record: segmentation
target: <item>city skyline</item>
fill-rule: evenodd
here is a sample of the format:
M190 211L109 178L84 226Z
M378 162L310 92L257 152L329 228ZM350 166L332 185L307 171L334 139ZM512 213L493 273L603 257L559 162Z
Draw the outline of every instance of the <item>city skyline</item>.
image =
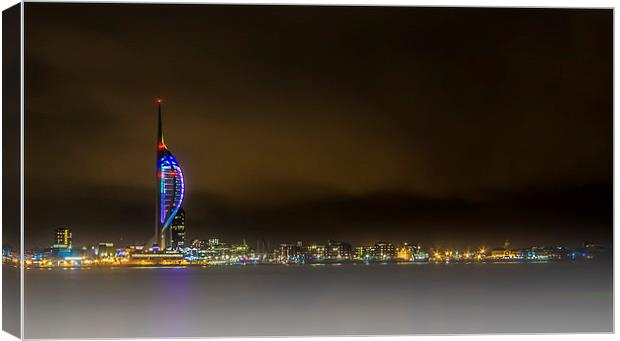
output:
M356 7L186 6L96 5L64 4L26 4L26 15L32 19L27 31L26 86L26 248L48 241L47 231L63 225L82 231L74 237L75 244L93 244L101 240L146 243L153 230L152 133L155 129L151 98L158 94L166 99L168 133L189 185L183 204L187 236L194 240L215 236L230 240L348 240L357 244L377 240L411 240L462 247L473 243L500 244L508 238L515 244L578 244L586 240L611 245L612 215L611 14L603 11L544 11L488 9L373 8L373 16ZM108 42L109 46L92 45L95 40ZM319 18L329 26L311 24ZM167 25L157 25L165 15Z
M244 239L242 243L233 243L217 238L186 241L184 231L184 212L180 210L171 226L173 231L170 244L164 248L158 243L143 245L117 245L109 241L100 241L94 245L76 245L72 243L73 231L67 227L56 228L52 247L28 249L24 251L24 263L28 268L75 268L97 266L153 266L157 267L195 265L199 266L289 264L303 265L308 264L360 264L417 263L422 264L453 263L490 263L505 262L525 264L534 263L563 262L591 261L596 260L609 261L612 249L585 240L580 246L552 245L533 245L514 247L507 239L501 247L490 245L469 246L461 249L435 245L422 247L421 243L382 241L358 245L341 240L329 240L318 242L299 241L270 245L269 241L257 240L255 247ZM5 245L2 250L3 264L18 265L21 257L19 251Z
M303 239L275 241L268 239L248 240L244 238L237 240L226 240L217 235L200 238L187 238L185 227L185 211L181 208L170 225L171 243L167 245L168 251L178 251L185 248L193 248L197 244L207 244L213 241L227 245L246 245L256 251L271 252L283 245L297 245L301 246L327 244L332 242L345 243L354 246L369 246L386 243L396 246L403 245L413 245L427 249L459 249L466 250L485 249L489 250L493 249L506 248L508 244L514 249L519 249L535 247L545 248L554 247L580 248L586 245L600 247L606 249L612 249L612 247L593 240L584 240L580 242L571 244L549 243L513 244L508 238L500 243L473 242L462 246L454 246L458 243L445 243L431 242L423 245L419 240L411 239L404 240L378 239L355 243L350 242L350 238L344 239L323 239L301 240ZM53 234L53 243L49 242L43 245L37 245L25 250L27 252L57 248L64 249L81 249L95 247L99 244L113 245L118 249L138 247L145 250L154 249L156 253L165 251L158 243L153 243L156 239L152 238L147 242L132 243L127 241L110 239L105 239L90 243L82 244L73 244L73 228L65 226L51 230ZM6 250L18 251L15 246L5 243Z

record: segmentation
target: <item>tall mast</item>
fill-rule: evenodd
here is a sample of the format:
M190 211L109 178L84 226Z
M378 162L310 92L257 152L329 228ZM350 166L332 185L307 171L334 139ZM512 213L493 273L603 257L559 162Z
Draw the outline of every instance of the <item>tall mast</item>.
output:
M160 171L160 159L162 155L162 151L164 144L163 140L162 119L162 107L163 99L157 98L155 101L158 106L158 120L156 154L156 181L155 185L156 191L155 220L155 230L154 243L159 245L161 242L161 220L160 216L161 206L161 194L159 189L160 187L161 176Z
M162 107L163 99L157 97L156 102L158 105L158 137L157 135L158 141L158 148L160 144L163 145L164 143L163 131L162 126Z

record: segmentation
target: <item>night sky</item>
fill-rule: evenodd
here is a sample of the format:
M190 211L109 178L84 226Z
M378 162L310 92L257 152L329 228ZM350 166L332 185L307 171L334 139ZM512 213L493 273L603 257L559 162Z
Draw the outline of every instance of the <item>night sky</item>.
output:
M508 238L514 247L530 244L580 244L585 240L612 245L612 10L398 8L346 7L62 4L26 3L26 247L51 245L55 227L70 225L78 246L106 240L125 245L147 241L154 233L155 188L156 96L164 97L164 129L166 143L184 168L188 192L184 204L188 240L216 237L232 242L247 240L253 246L260 237L272 242L343 240L358 244L381 240L418 242L427 247L499 246Z

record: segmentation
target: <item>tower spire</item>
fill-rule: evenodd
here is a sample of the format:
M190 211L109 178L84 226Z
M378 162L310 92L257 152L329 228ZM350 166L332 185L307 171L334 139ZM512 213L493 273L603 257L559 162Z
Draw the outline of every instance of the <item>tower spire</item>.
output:
M159 189L161 186L161 181L162 175L160 167L162 152L165 146L163 138L162 121L162 107L163 99L159 97L155 99L155 102L158 106L158 116L157 145L155 161L156 165L156 170L155 179L157 191L156 192L155 225L155 235L153 239L153 244L160 244L160 235L161 225L160 221L161 199L161 193Z
M164 139L162 125L162 108L163 100L162 98L158 98L157 97L156 102L158 105L158 137L157 135L158 141L158 148L161 148L164 144L165 146Z
M178 211L180 210L184 195L185 189L185 184L182 169L172 153L168 149L164 142L162 123L162 107L163 101L160 97L154 101L158 106L158 122L156 164L156 174L155 178L156 182L156 231L155 244L159 245L160 249L166 249L171 231L170 226Z

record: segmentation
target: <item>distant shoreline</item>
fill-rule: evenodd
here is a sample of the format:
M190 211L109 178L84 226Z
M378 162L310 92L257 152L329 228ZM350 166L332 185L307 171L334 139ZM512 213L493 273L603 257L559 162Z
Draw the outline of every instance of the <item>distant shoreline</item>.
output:
M522 265L533 264L555 264L559 263L568 264L589 264L606 262L600 258L595 260L539 260L535 261L513 260L500 260L478 261L462 262L464 261L444 262L410 262L402 261L380 262L357 262L313 263L293 263L289 264L281 263L262 263L218 264L129 264L123 265L115 264L111 264L72 266L27 266L25 270L59 270L57 269L69 270L86 269L84 270L97 269L117 269L130 268L134 269L153 268L200 268L249 267L318 267L327 266L331 267L344 266L370 266L393 265L410 265L414 266L419 265L477 265L510 264L518 264ZM18 265L3 263L3 267L18 269Z

